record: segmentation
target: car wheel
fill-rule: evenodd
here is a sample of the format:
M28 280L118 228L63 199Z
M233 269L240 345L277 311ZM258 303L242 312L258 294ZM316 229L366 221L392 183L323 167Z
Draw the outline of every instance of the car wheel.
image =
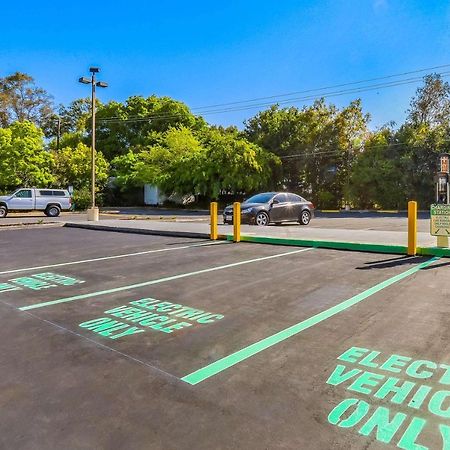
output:
M305 210L301 212L301 213L299 221L300 225L308 225L311 219L311 213L307 210Z
M45 214L49 217L57 217L59 216L61 211L59 207L54 205L51 206L50 206L45 210Z
M6 207L4 206L0 206L0 218L5 218L7 216L8 212Z
M267 213L263 211L260 211L256 216L255 221L256 225L261 226L265 226L269 225L269 217Z

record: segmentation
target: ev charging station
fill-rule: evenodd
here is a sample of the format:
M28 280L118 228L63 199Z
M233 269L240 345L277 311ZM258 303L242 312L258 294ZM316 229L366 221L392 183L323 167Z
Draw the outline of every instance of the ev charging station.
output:
M450 156L448 153L440 154L440 163L439 171L435 177L436 191L436 203L431 205L430 212L430 234L437 237L437 246L449 248L450 224L450 194L449 171L449 166Z
M440 156L440 170L436 176L436 204L450 204L450 198L449 175L449 154L445 153Z

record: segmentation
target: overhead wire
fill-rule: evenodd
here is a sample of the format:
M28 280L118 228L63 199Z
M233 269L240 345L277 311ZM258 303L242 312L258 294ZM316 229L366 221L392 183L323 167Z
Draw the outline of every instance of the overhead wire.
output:
M411 84L423 80L423 76L404 79L347 89L323 93L318 97L324 98L340 96L350 94L365 92L403 85ZM163 114L153 114L146 116L130 116L126 118L115 116L107 118L98 118L98 122L109 123L134 122L147 121L154 119L166 119L179 117L183 113L175 113ZM263 107L270 106L274 103L256 103L248 105L217 109L206 110L198 113L201 115L208 115L247 110ZM297 103L301 101L306 101L316 99L318 94L299 97L290 98L276 102L278 104ZM450 75L450 70L438 73L441 77L445 78ZM347 85L362 83L362 82L344 83ZM390 78L398 75L393 75L386 77L378 77L381 78ZM436 66L439 67L446 67L450 65ZM330 88L319 88L318 90L328 89ZM265 98L277 98L275 96ZM314 90L307 90L310 92L316 91ZM191 111L195 110L192 107Z
M351 151L355 153L361 150L366 147L363 144L361 147L349 148L342 149L336 150L328 150L316 152L303 153L299 153L290 155L277 156L281 159L292 159L318 155L323 157L328 156L332 156L336 155L341 154L346 151ZM381 148L385 148L389 149L393 147L402 146L409 148L418 149L424 148L424 145L411 145L407 143L403 142L388 143L383 144L369 145L368 148L370 149ZM450 142L450 139L443 139L444 142Z
M395 74L379 77L356 81L322 87L287 93L262 97L219 104L200 107L191 108L191 110L203 109L216 107L223 106L246 103L257 101L277 98L301 94L306 93L314 92L342 87L369 82L382 80L387 79L418 73L439 69L450 67L450 64L443 65L426 68Z

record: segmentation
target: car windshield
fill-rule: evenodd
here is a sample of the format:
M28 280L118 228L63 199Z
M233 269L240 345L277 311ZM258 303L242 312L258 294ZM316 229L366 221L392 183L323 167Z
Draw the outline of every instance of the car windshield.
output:
M265 193L261 194L258 194L251 197L244 202L246 203L266 203L270 201L273 196L273 194L271 193Z

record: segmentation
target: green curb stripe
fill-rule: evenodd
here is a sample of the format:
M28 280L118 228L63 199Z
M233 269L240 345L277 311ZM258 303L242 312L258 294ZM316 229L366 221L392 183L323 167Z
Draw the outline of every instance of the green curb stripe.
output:
M172 276L119 287L106 290L93 292L65 298L30 305L17 308L21 311L25 311L33 309L45 307L94 297L143 287L162 283L176 280L197 275L203 274L225 269L236 267L243 265L296 254L310 250L310 248L303 249L280 253L273 255L246 260L228 264L176 275Z
M407 254L407 246L362 243L342 242L328 241L295 239L257 236L241 236L241 241L268 244L284 245L295 246L321 248L356 251L395 254ZM228 240L232 240L232 236L227 236Z
M194 385L199 383L251 357L260 352L285 340L339 313L362 301L393 284L409 276L430 265L439 258L435 257L404 272L386 280L330 308L307 319L246 347L202 368L183 377L182 381Z
M417 250L417 254L423 256L433 256L446 257L450 257L450 248L430 247L418 247Z

